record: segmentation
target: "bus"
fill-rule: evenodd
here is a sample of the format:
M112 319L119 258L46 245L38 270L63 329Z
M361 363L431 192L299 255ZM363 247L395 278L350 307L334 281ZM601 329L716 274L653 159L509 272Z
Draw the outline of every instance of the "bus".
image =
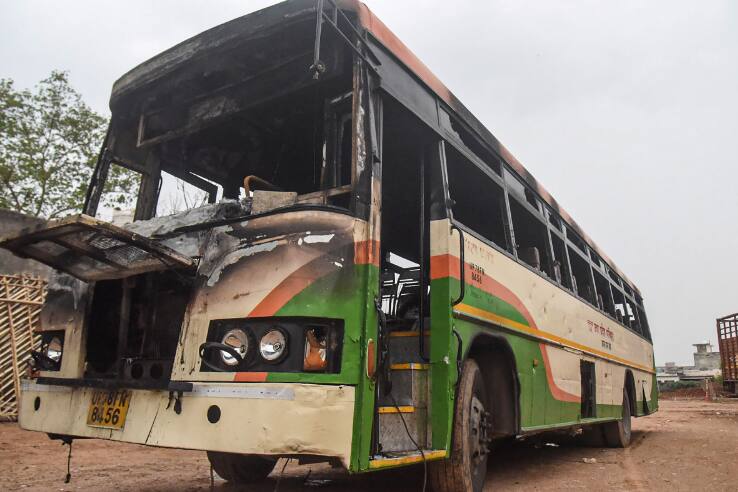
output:
M435 491L481 490L496 442L551 431L581 432L603 446L626 447L631 440L631 420L658 410L651 337L641 292L546 190L365 5L353 0L290 0L212 28L142 63L115 82L110 99L111 120L81 215L44 223L2 240L2 246L64 272L51 283L40 330L43 343L22 386L20 426L61 439L91 438L206 451L213 468L223 479L241 484L265 479L279 458L331 463L356 473L423 463ZM124 183L135 182L135 210L129 223L105 221L113 208L126 203Z

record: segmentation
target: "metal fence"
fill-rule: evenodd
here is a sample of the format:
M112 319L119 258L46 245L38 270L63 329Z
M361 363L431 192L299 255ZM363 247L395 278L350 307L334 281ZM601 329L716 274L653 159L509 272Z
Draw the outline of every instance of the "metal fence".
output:
M46 295L46 281L39 278L11 275L0 275L0 420L16 420L18 411L17 396L20 392L20 377L25 369L25 362L29 357L29 351L40 345L40 335L35 331L39 324L39 314Z

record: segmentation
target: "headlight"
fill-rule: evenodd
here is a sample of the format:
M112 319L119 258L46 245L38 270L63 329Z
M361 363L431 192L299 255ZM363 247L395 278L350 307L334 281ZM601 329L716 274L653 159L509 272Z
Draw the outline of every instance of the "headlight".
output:
M63 343L59 337L53 337L49 343L46 349L46 356L55 362L59 362L61 360L63 351Z
M308 371L324 371L327 366L327 356L326 336L323 329L319 328L311 328L306 330L305 349L303 364L303 370Z
M259 343L259 350L262 358L266 361L271 362L275 362L279 360L286 354L287 344L286 334L279 329L273 328L266 332L262 337Z
M222 343L231 347L240 355L240 359L235 357L230 353L223 350L220 351L222 362L228 366L235 366L242 362L245 359L250 347L249 337L245 331L240 329L232 329L225 334L221 342Z

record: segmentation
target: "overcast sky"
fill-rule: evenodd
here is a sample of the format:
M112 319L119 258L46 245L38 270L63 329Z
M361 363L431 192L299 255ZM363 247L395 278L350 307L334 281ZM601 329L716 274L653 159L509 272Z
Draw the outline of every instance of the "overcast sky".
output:
M716 339L715 318L738 310L738 6L732 0L701 2L676 0L650 1L493 1L369 0L367 4L531 171L642 290L654 337L657 362L691 363L692 343ZM176 43L213 26L275 2L263 1L65 1L15 1L0 4L0 77L12 77L19 87L30 87L54 69L69 70L73 84L95 110L107 113L108 95L114 80L133 66Z

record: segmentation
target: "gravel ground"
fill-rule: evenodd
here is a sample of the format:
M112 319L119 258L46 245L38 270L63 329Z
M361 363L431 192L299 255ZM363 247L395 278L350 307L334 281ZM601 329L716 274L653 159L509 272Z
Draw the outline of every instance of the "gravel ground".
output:
M674 400L663 399L660 413L633 421L634 443L628 450L590 448L562 443L557 446L547 445L546 441L516 443L495 451L490 462L485 490L505 491L552 490L687 490L738 491L738 401L707 402L696 400ZM67 448L41 434L22 431L13 423L0 424L0 490L114 490L133 491L210 490L209 464L203 452L163 449L93 440L76 441L73 448L72 481L65 485ZM374 490L381 487L384 492L422 489L423 466L387 472L351 476L322 464L298 466L289 462L279 478L285 460L280 462L265 484L242 490L271 491L277 488L283 492L303 490ZM215 476L215 490L237 490Z

